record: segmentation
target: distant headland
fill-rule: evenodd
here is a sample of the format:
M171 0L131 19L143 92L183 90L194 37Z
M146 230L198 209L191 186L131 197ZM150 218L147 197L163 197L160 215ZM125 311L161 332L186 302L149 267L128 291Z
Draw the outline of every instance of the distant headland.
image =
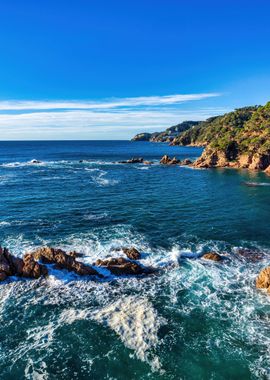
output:
M162 132L148 133L139 133L131 140L136 141L166 142L172 145L195 146L199 146L206 147L201 156L192 165L196 167L206 168L217 167L245 168L253 170L262 170L270 175L270 101L264 106L252 106L236 109L235 111L219 116L212 117L204 121L187 121L171 127Z

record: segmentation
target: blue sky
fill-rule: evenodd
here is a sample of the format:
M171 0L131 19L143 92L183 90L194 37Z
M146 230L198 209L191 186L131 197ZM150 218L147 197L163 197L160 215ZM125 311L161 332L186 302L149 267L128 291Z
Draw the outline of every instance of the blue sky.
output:
M270 99L270 4L269 0L245 1L176 0L98 1L83 0L71 1L49 0L43 1L1 0L0 5L0 130L2 139L128 139L137 132L160 130L186 119L201 119L246 105L263 104Z

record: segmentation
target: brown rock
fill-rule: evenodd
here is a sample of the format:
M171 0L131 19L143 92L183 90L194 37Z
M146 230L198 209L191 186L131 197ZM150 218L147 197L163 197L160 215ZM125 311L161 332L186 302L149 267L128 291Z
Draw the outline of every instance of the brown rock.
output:
M138 263L130 261L124 258L120 257L121 258L112 258L105 260L98 260L92 265L104 267L109 270L112 274L119 275L136 275L149 274L154 272L155 271L151 268L145 268L138 264Z
M259 274L256 280L256 287L258 288L262 288L269 289L270 285L270 266L265 268L259 273Z
M43 265L42 265L35 261L33 256L30 254L25 254L25 256L23 258L23 264L21 274L24 277L30 278L34 278L36 279L44 275L47 275L47 268Z
M0 248L0 281L3 281L8 276L21 276L29 278L38 278L43 275L47 275L47 270L44 266L37 263L31 255L24 255L23 259L14 256L10 254L6 248Z
M129 259L133 260L137 260L141 259L141 255L139 251L135 248L134 247L130 248L123 248L123 251Z
M270 175L270 164L264 171L267 175Z
M62 269L66 269L69 271L73 271L80 275L94 275L101 276L98 272L91 267L80 262L76 261L76 259L60 249L56 249L48 247L44 247L38 249L32 254L35 260L38 260L44 263L51 264L56 264L57 268Z
M167 155L165 155L161 158L160 163L160 164L167 165L175 165L180 163L180 160L176 159L176 157L171 158Z
M210 252L206 253L201 257L208 260L217 261L221 261L223 260L222 256L221 256L218 254L214 252Z
M249 169L258 170L265 170L270 164L270 155L262 154L261 154L258 153L253 155L251 164L249 165Z

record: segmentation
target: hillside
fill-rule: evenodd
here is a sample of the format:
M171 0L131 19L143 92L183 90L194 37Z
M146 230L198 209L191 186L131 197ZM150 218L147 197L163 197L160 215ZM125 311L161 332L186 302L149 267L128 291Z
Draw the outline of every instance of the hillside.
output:
M253 169L270 171L270 101L264 106L254 106L241 108L221 116L212 117L202 122L198 122L194 123L184 130L176 134L173 139L166 139L173 145L184 145L207 146L202 155L193 165L197 167L225 167L246 168ZM168 136L167 130L156 137L150 137L151 141L156 141L164 136Z
M192 127L197 125L201 122L197 121L184 121L184 122L168 128L163 132L145 133L141 133L136 135L132 140L133 141L143 141L162 142L171 142L181 133L188 130Z

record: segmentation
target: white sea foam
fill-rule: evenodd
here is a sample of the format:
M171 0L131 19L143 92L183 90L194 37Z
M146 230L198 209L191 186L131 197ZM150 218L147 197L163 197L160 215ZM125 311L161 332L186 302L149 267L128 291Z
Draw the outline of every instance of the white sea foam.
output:
M244 358L254 378L269 378L270 357L269 352L270 342L269 297L255 288L254 281L261 268L268 265L267 257L259 262L251 263L238 257L232 246L227 261L221 264L203 260L198 258L205 249L222 252L223 242L208 241L182 245L174 243L169 250L161 247L151 248L143 235L137 234L130 228L118 225L95 230L90 233L74 235L65 238L64 244L53 244L68 250L74 249L85 254L80 260L90 264L98 258L123 255L122 251L116 253L111 250L123 246L135 246L144 253L141 263L161 268L160 275L138 279L134 277L117 279L117 287L109 282L97 283L83 277L79 278L71 273L52 270L46 283L35 290L35 297L26 297L29 288L34 286L35 281L24 282L20 287L16 284L2 285L1 289L15 289L9 293L0 293L3 299L1 316L5 313L6 301L11 297L21 298L21 293L25 292L24 307L28 310L34 304L63 306L63 311L41 326L29 326L27 339L18 346L18 351L13 351L13 357L27 354L28 347L33 344L36 350L49 348L54 342L55 331L64 324L70 325L77 320L94 320L109 327L117 334L125 346L133 350L138 358L149 363L154 370L162 367L164 347L157 334L165 316L163 311L170 310L170 328L174 337L170 344L181 344L182 350L198 355L201 350L214 351L221 355L242 358L250 347L256 347L256 360ZM200 319L211 325L206 334L204 328L198 336L190 335L188 339L181 341L181 335L185 336L181 322L190 320L198 324ZM21 236L9 241L18 253L24 251L32 244ZM162 300L163 307L152 306L151 299ZM39 364L33 368L39 373Z
M161 366L159 358L155 356L151 356L150 350L156 347L159 343L157 334L162 321L150 302L145 298L130 296L118 300L111 304L94 312L92 317L98 322L107 325L118 335L127 348L129 348L135 351L136 355L140 360L148 362L151 366L153 370L160 370Z

